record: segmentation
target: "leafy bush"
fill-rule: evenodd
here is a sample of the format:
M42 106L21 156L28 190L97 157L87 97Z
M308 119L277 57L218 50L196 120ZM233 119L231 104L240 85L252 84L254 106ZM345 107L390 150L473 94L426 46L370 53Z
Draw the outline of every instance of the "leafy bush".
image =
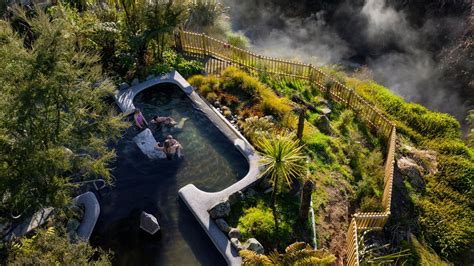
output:
M434 182L429 182L427 189L429 193L430 197L424 197L418 201L421 211L421 215L419 219L420 225L422 229L423 235L426 240L441 256L450 260L467 251L474 240L474 211L469 206L472 202L469 197L465 197L445 185Z
M460 139L452 139L438 138L423 142L423 145L427 147L435 150L442 154L447 155L458 155L468 159L474 159L474 152Z
M257 79L252 77L243 71L238 69L235 67L229 67L223 71L221 78L222 89L236 95L241 95L249 97L259 97L259 94L262 89L263 85Z
M279 249L283 249L290 243L291 235L291 227L283 218L279 224L279 230L275 232L275 225L271 209L260 203L256 207L252 207L244 210L244 215L240 217L238 225L243 237L247 239L252 237L255 238L266 247L279 247Z
M261 137L267 137L270 132L274 129L274 125L270 118L266 117L262 117L260 118L256 116L252 117L250 117L246 119L245 118L245 122L243 122L241 126L243 130L244 135L253 143L257 143Z
M229 33L227 37L227 42L232 45L242 49L247 49L249 46L249 40L245 35L238 33Z
M443 155L439 157L439 162L438 169L440 171L436 174L436 178L441 181L446 182L450 186L457 191L461 193L467 193L467 195L474 195L474 161L464 158L460 156L449 156Z
M154 64L149 67L148 73L156 74L158 75L167 73L173 70L175 70L180 73L183 77L187 78L201 73L204 67L202 63L198 61L194 60L188 60L184 59L181 55L178 55L175 51L171 50L166 50L168 51L163 52L163 58L158 63Z
M33 237L22 237L19 241L14 244L8 254L8 264L11 265L111 265L111 254L102 250L91 247L88 242L82 241L73 245L61 230L52 227L48 229L41 229Z
M293 108L289 102L287 98L283 98L279 97L269 88L263 86L260 90L260 95L262 99L261 106L262 111L266 114L274 116L278 119L282 119L285 116L291 114Z
M199 93L205 97L207 97L208 93L212 93L211 92L215 93L219 91L220 82L218 78L214 76L195 75L188 80L191 85L197 89Z

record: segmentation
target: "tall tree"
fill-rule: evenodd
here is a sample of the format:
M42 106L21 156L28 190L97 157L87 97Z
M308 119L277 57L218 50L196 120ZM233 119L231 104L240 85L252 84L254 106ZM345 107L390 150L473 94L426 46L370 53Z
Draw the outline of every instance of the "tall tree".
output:
M100 177L112 181L108 165L115 156L115 151L107 147L108 141L119 138L121 130L127 125L114 112L112 107L105 103L104 99L113 93L114 87L102 75L97 56L82 51L77 46L77 41L70 24L60 17L50 17L40 10L36 10L36 15L30 18L18 8L17 15L34 37L30 50L24 47L24 38L16 34L8 22L0 21L0 187L0 192L3 196L3 208L16 214L28 211L33 211L42 206L59 206L69 201L70 180L92 179Z
M302 153L302 146L299 146L299 142L294 137L292 133L285 132L281 134L272 134L266 138L261 138L256 144L257 148L261 151L261 163L265 168L261 175L269 177L272 183L273 191L271 197L271 205L276 228L278 231L278 218L276 208L276 196L284 181L290 188L294 178L299 178L305 174L306 174L305 159L304 155Z

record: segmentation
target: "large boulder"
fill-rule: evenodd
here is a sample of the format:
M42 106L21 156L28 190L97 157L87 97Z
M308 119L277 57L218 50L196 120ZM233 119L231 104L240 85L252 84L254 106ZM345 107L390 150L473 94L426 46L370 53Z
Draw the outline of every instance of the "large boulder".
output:
M231 207L229 201L225 200L227 201L222 201L216 204L208 210L209 213L211 218L214 219L223 218L228 216L231 210Z
M402 175L408 178L409 182L415 187L420 189L425 187L424 186L423 173L423 168L416 163L413 159L406 157L401 157L401 158L397 160L397 165Z
M238 251L243 250L244 248L244 247L239 240L240 239L235 238L231 238L230 241L233 247Z
M244 249L250 250L255 252L258 254L264 254L264 249L262 245L254 238L249 238L243 245Z
M228 234L228 237L231 238L235 238L239 239L241 238L241 234L239 229L237 228L231 228Z
M227 234L231 229L231 228L224 219L223 219L220 218L215 220L217 227L223 232Z
M150 214L143 211L142 212L140 216L140 228L148 233L152 235L159 231L160 230L160 226L158 222L156 217L151 214Z

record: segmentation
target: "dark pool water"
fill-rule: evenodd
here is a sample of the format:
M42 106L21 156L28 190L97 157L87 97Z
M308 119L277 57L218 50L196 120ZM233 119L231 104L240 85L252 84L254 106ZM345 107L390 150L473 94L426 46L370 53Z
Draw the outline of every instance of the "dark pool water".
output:
M156 114L163 116L172 116L177 122L184 118L188 118L182 130L176 130L170 133L184 146L184 158L175 160L149 160L138 148L131 138L138 132L131 128L124 137L116 146L118 157L114 165L113 174L116 179L112 188L108 188L100 192L99 199L101 206L101 213L92 237L92 243L114 252L114 264L119 265L225 265L225 261L192 214L178 196L178 189L190 183L205 191L218 191L236 182L248 172L248 164L243 156L237 151L233 145L205 116L192 107L192 103L182 91L173 85L168 84L144 91L135 98L134 105L141 108L148 121ZM157 217L162 229L160 233L152 237L139 229L139 215L142 210L149 212ZM162 141L167 132L151 126L156 139Z

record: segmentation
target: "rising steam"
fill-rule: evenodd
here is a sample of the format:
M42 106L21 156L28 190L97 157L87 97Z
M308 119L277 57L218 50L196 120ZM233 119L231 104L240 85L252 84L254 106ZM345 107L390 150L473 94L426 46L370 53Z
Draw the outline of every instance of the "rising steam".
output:
M324 11L319 11L309 15L288 17L286 12L271 4L260 5L254 1L223 0L229 6L234 30L243 31L250 39L253 45L252 49L269 56L298 60L319 65L326 64L341 64L347 66L363 64L368 66L374 79L388 87L394 92L409 101L420 103L434 110L450 113L460 119L465 115L466 103L456 92L450 89L453 85L443 79L443 68L438 61L436 46L440 46L439 42L449 43L461 35L464 26L462 18L448 17L429 19L416 26L411 25L403 10L396 10L387 4L385 0L364 0L360 6L351 1L342 2L330 16Z

